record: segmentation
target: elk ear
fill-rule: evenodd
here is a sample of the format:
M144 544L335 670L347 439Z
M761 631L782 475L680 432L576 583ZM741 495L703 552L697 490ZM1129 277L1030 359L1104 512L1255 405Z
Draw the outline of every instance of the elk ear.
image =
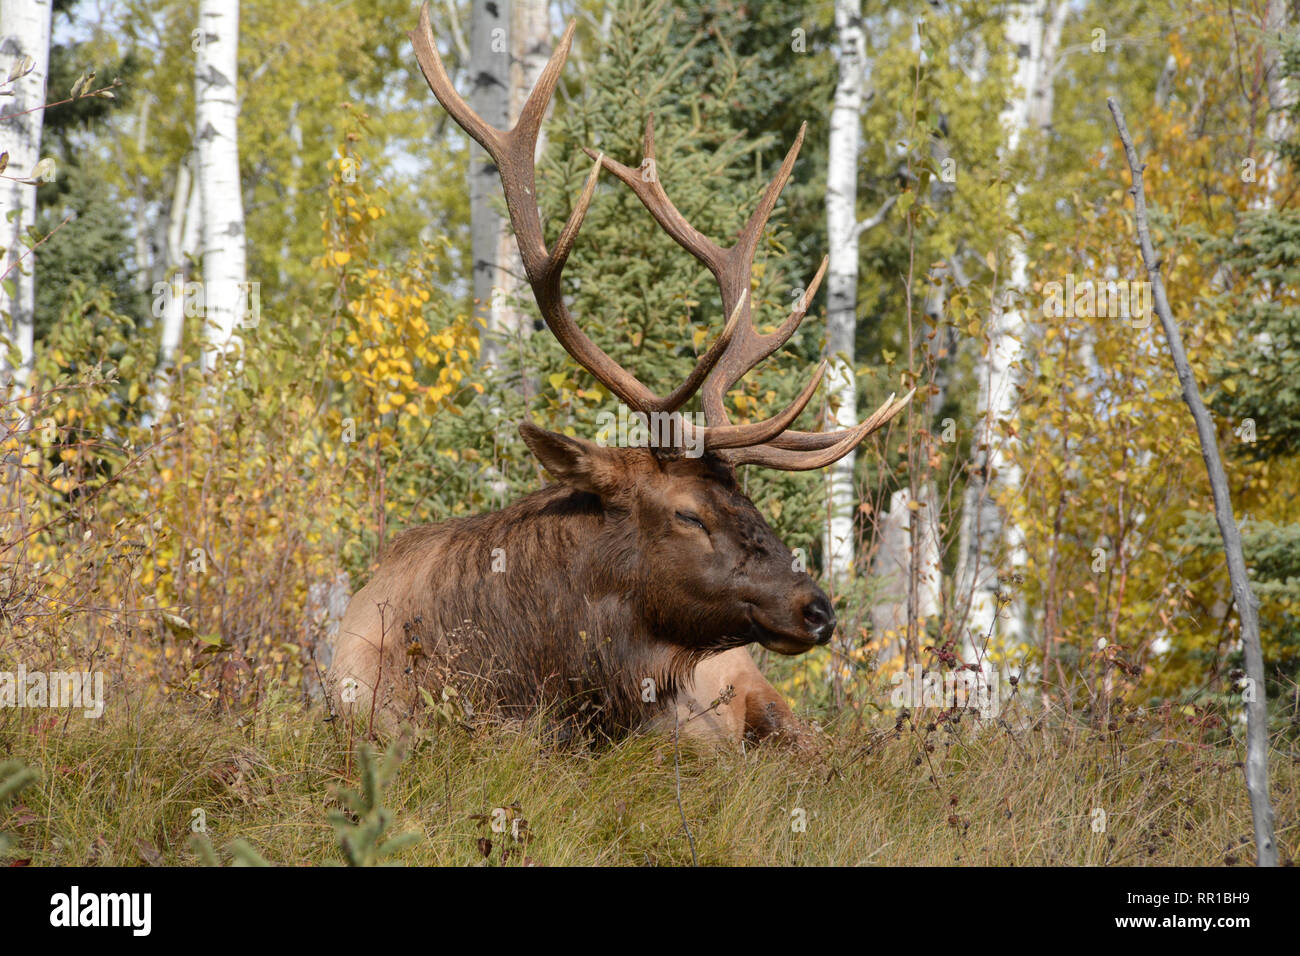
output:
M554 478L579 490L603 496L618 488L620 472L618 459L612 450L583 439L573 438L524 422L519 427L519 433L533 454Z

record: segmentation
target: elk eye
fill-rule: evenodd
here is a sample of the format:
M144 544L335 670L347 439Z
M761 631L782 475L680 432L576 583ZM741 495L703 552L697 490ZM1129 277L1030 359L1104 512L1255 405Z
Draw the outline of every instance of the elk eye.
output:
M696 526L707 533L707 529L702 520L695 514L689 512L677 511L676 518L682 522Z

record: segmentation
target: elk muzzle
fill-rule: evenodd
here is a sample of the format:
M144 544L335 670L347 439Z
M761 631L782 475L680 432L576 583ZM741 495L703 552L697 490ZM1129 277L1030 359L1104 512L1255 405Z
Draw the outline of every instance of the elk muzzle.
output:
M834 632L836 619L833 608L827 596L818 588L814 587L815 595L803 606L803 618L810 634L814 637L814 644L823 645L829 642Z
M836 619L830 600L810 578L805 578L783 594L774 594L770 601L754 606L751 614L752 628L751 637L767 649L786 655L797 655L829 642L834 632Z

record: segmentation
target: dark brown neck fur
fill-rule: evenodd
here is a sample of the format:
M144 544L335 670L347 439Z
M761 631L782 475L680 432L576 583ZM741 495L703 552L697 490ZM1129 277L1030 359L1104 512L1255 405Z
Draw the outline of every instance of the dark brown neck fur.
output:
M639 579L638 544L625 522L610 522L597 496L554 484L497 511L410 530L394 540L375 577L413 582L405 593L393 593L385 613L385 662L402 698L419 709L419 687L453 686L474 708L519 718L544 709L563 721L615 738L659 714L700 659L738 642L720 637L716 647L686 649L650 632L643 605L650 582ZM643 701L647 686L653 687L655 701Z

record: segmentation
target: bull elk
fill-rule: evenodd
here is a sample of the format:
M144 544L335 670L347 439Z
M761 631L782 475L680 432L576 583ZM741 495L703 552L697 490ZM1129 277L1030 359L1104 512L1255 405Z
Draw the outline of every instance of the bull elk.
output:
M682 718L703 735L736 739L800 732L789 706L759 672L746 646L752 642L791 656L829 642L836 624L831 602L773 532L736 482L736 468L751 464L786 470L819 469L838 460L897 414L912 396L889 400L857 427L822 434L789 430L824 377L825 362L790 406L767 420L740 424L729 421L724 396L744 375L786 342L800 323L827 267L824 260L807 293L776 331L760 335L752 320L749 293L754 252L800 149L803 128L734 245L723 248L692 227L671 202L658 179L587 150L595 162L579 200L551 249L546 246L536 198L534 152L542 120L575 34L571 22L511 130L503 131L486 124L455 91L434 44L426 3L412 38L418 63L435 96L456 122L489 153L497 167L526 275L545 323L571 356L632 411L674 416L698 391L706 424L679 423L699 455L685 454L683 447L615 448L521 424L522 440L556 481L499 511L408 530L395 539L369 583L354 596L343 620L329 681L333 695L358 710L412 716L421 705L421 687L435 695L450 687L468 707L509 717L546 711L562 727L612 737ZM683 382L664 397L653 392L588 338L565 305L561 277L603 168L629 186L664 231L712 272L721 290L726 326ZM645 130L644 157L654 159L653 119Z

